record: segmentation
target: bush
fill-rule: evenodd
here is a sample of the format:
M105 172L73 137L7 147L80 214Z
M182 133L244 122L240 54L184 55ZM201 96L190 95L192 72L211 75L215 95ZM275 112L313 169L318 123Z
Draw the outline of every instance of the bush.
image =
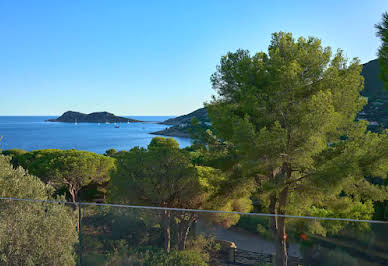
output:
M50 203L16 201L0 200L0 265L75 265L76 257L74 248L78 241L78 236L76 230L76 222L72 208L62 204ZM53 191L52 187L43 183L36 177L28 174L24 169L20 168L14 169L10 163L10 158L0 155L0 196L5 197L30 198L41 200L53 200L50 196ZM64 200L62 197L57 200Z
M338 248L329 251L326 258L325 259L323 265L332 266L340 266L344 265L351 266L358 266L359 264L357 260L347 253Z
M236 226L243 229L253 233L257 233L264 237L268 239L272 239L272 236L270 231L269 230L269 219L266 217L255 216L251 216L247 215L249 216L241 216L240 220Z
M120 250L116 250L116 252L108 257L108 259L104 265L106 266L121 265L164 265L172 265L197 266L203 266L208 265L206 261L207 258L199 252L193 250L175 251L175 250L168 253L161 249L152 247L148 247L136 249L130 249L126 246Z
M334 249L329 249L322 247L318 245L313 245L309 243L305 245L301 245L301 252L303 256L304 263L307 265L312 265L335 266L340 266L344 265L351 266L357 266L359 265L358 261L346 252L338 248Z

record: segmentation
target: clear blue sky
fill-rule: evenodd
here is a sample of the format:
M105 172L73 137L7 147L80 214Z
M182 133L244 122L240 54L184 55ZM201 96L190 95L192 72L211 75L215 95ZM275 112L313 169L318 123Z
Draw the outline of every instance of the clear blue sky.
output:
M375 35L374 24L380 21L382 13L388 10L388 1L310 1L257 1L240 0L230 1L201 0L157 1L59 0L37 1L2 0L0 4L0 115L59 115L67 110L86 112L109 111L119 115L178 115L190 112L200 107L214 93L210 86L209 77L215 70L221 56L227 52L242 48L255 52L267 49L272 33L278 31L292 32L297 36L315 36L321 38L325 45L344 49L348 57L359 57L363 63L375 58L379 41Z

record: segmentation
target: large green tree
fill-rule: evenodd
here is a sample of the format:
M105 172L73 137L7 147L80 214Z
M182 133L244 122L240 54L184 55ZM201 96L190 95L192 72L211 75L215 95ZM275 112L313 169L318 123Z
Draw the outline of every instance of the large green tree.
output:
M143 205L167 207L178 207L186 197L186 195L190 195L190 189L193 185L195 170L191 165L187 154L182 153L176 140L156 137L152 140L147 149L135 147L128 152L117 155L117 171L112 175L111 190L111 200L117 203L136 204ZM163 241L164 249L169 253L171 246L171 211L165 210L162 215Z
M191 155L187 151L180 149L177 142L171 139L157 137L152 140L147 149L135 147L128 152L117 154L117 169L111 180L111 200L116 203L134 204L174 208L197 209L220 208L227 210L233 210L234 205L229 202L225 196L222 200L219 194L220 184L224 182L225 178L221 171L210 167L193 165ZM171 224L175 221L176 246L183 251L191 225L198 219L198 213L188 212L172 212L166 209L162 215L163 241L164 249L169 253L171 246ZM227 219L224 217L216 216L220 222ZM241 210L249 210L249 202Z
M211 77L212 85L218 94L207 107L216 136L227 144L232 145L241 174L239 178L255 179L260 185L260 194L270 213L283 215L288 214L314 214L314 210L321 209L330 210L328 215L340 214L349 218L366 218L370 218L374 211L370 201L373 196L380 200L387 196L382 189L367 182L364 177L369 175L386 177L387 168L387 133L377 134L367 132L365 121L355 121L357 114L368 101L359 95L364 86L359 62L356 58L349 63L344 57L340 49L334 55L329 47L323 48L320 40L312 37L295 40L291 33L278 32L273 34L267 53L259 52L252 56L245 50L233 51L222 57L216 72ZM271 228L276 245L276 265L287 265L286 230L286 218L274 215L271 219Z
M377 31L377 35L381 40L381 45L378 51L379 62L380 70L380 77L384 82L384 86L388 91L388 12L384 12L382 16L382 21L378 24L376 26Z
M115 159L113 158L86 151L70 150L64 150L48 149L29 152L17 156L13 159L17 164L25 168L32 174L36 175L42 180L58 189L65 187L69 192L71 199L74 204L78 208L77 202L79 201L79 193L81 189L92 183L103 185L107 183L110 179L110 172L115 168Z
M107 183L110 179L110 172L115 168L115 161L113 158L86 151L80 151L72 149L74 150L40 150L26 153L19 155L15 158L16 163L28 170L31 173L39 177L45 182L50 184L57 188L66 187L70 193L71 199L74 203L78 202L79 192L82 188L92 183L102 184Z
M65 205L61 204L4 200L0 200L0 265L75 265L75 256L74 247L78 241L76 230L76 222L71 209ZM38 178L29 174L21 167L14 169L10 162L10 158L0 155L0 197L7 197L24 198L42 200L52 200L51 195L54 189L50 185L46 185Z

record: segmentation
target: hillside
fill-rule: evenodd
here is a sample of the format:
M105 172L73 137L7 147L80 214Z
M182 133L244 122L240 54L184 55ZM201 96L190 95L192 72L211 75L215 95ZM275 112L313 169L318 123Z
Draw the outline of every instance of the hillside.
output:
M177 125L190 124L192 119L195 117L200 121L205 123L206 122L210 122L209 119L207 111L205 108L200 108L188 114L169 119L162 122L160 124L170 125L177 126Z
M106 123L104 122L114 123L141 122L141 121L133 119L117 116L111 113L107 112L96 112L88 114L86 114L78 112L71 111L67 111L61 116L55 119L50 119L46 121L51 122L57 122L76 123L74 122L81 123Z
M364 77L365 81L365 85L364 89L360 94L368 98L368 104L364 108L362 112L360 112L358 118L361 119L365 119L369 121L371 130L377 130L382 126L386 128L388 127L388 91L383 89L383 83L378 76L379 72L379 68L377 58L365 64L361 73Z
M199 123L205 128L209 128L210 122L206 108L200 108L188 114L174 118L169 119L162 122L159 124L172 125L172 127L167 128L163 130L151 133L155 135L171 136L180 137L190 137L191 122L194 117L198 119Z

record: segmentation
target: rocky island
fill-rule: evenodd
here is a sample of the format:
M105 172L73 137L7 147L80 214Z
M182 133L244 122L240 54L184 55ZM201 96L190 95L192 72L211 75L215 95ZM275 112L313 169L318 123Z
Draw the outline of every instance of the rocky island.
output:
M116 123L139 122L143 122L138 120L117 116L113 114L108 112L96 112L88 114L77 112L72 111L68 111L56 119L50 119L45 121L50 122L55 122L76 123L74 122L81 123Z

